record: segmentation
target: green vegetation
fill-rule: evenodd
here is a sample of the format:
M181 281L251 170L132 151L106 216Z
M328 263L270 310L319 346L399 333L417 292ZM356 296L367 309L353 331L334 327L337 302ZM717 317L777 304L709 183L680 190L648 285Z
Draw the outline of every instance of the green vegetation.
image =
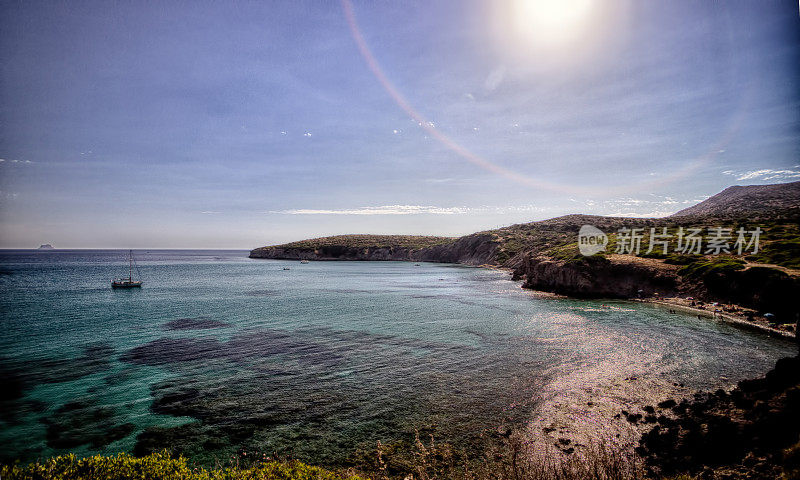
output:
M23 466L16 465L0 467L0 478L7 480L62 480L83 479L124 480L130 479L153 480L256 480L334 480L347 479L358 480L362 477L342 475L317 467L307 465L298 461L280 462L265 460L257 462L248 467L233 466L224 468L207 469L190 467L184 457L174 458L165 451L139 458L123 453L113 456L96 456L80 459L73 454L55 457L42 461Z
M734 271L744 269L745 261L727 256L720 256L696 261L678 270L678 274L689 278L698 279L704 278L713 274L725 274Z
M669 254L664 258L664 263L674 265L689 265L694 263L704 258L698 255L674 254Z
M368 235L339 235L305 240L278 245L272 247L289 248L314 249L326 247L339 247L343 246L357 248L406 248L414 250L452 243L456 239L451 237L394 235Z
M792 240L781 240L768 243L758 254L746 256L746 259L752 262L778 265L790 268L800 268L800 239L794 239Z
M554 259L563 261L567 264L573 264L596 265L609 263L609 261L602 252L591 256L584 256L579 251L577 242L574 242L552 248L545 252L547 256Z

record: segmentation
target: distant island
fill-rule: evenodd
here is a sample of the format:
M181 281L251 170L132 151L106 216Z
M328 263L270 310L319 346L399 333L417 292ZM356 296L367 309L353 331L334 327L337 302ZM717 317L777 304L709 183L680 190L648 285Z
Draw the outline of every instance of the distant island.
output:
M55 248L50 244L43 244L38 247L38 250L52 250Z
M366 260L443 262L508 269L527 288L576 297L647 299L661 303L669 297L671 306L689 309L700 315L747 322L777 333L791 334L800 308L795 300L800 293L800 182L770 185L732 186L698 204L664 218L634 218L587 215L570 215L470 234L460 238L387 235L344 235L318 238L253 249L250 258L305 260ZM666 255L657 250L647 253L650 227L660 231L665 227L674 233L680 228L700 228L705 236L710 228L730 228L730 246L736 241L736 230L741 227L761 229L758 252L721 252L717 255L676 253L677 245L673 237ZM582 225L596 226L609 237L606 251L592 256L583 256L578 249L578 233ZM642 228L641 250L635 254L616 254L619 229Z

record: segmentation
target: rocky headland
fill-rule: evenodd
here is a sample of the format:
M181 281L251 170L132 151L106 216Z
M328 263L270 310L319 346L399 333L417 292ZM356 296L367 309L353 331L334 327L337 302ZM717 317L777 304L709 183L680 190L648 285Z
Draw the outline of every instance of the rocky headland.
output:
M638 299L692 298L700 309L707 309L709 316L725 311L745 319L766 321L773 327L790 331L800 312L800 303L795 301L800 289L800 181L786 184L730 187L700 203L664 218L630 218L587 215L570 215L480 232L457 238L424 236L372 235L349 235L326 237L253 249L250 258L305 260L370 260L456 263L475 266L489 266L507 269L527 288L571 296ZM729 228L734 233L738 228L761 229L758 250L717 254L676 254L677 245L673 237L667 255L657 250L646 254L649 228L665 228L674 233L680 228ZM582 225L593 225L608 235L606 250L592 256L581 255L578 248L578 231ZM615 254L619 240L618 231L624 228L642 228L644 237L639 254Z

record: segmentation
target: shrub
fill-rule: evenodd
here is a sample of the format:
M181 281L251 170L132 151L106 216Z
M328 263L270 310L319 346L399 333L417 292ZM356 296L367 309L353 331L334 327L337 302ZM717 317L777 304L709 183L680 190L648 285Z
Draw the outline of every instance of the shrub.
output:
M307 465L298 461L282 462L264 460L246 468L232 467L207 470L202 468L191 468L184 457L174 458L165 451L138 458L125 453L114 456L96 456L79 459L73 454L55 457L23 466L17 465L0 467L0 478L11 480L75 480L82 479L117 480L252 480L258 479L269 480L333 480L346 479L359 480L360 477L342 475L317 467Z

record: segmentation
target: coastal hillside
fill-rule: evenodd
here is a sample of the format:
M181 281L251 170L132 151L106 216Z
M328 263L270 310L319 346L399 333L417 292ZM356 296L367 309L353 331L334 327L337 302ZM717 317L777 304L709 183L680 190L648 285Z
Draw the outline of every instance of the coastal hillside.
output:
M251 258L326 260L382 260L442 262L507 268L527 288L580 297L640 298L645 297L693 297L700 301L733 304L746 315L777 314L772 323L792 323L800 308L792 301L800 292L800 182L786 184L730 187L698 204L665 218L638 218L571 215L484 231L458 238L368 235L326 237L254 249L250 254ZM729 229L728 249L713 255L704 250L687 254L678 252L677 233L680 228L699 228L707 238L715 228ZM605 250L588 258L578 250L578 233L582 225L591 225L606 233L609 240ZM641 249L618 255L619 229L641 228ZM739 252L733 247L739 227L751 233L757 226L760 230L758 252L752 247ZM647 252L650 228L659 231L666 227L671 235L666 255L661 248Z
M340 235L305 240L279 245L262 247L250 251L250 257L255 258L308 260L413 260L416 254L422 250L452 243L457 239L449 237L424 236L386 235Z
M800 181L790 183L766 185L732 186L696 205L687 208L675 213L670 217L685 217L689 216L730 218L749 217L753 219L774 218L780 216L788 218L796 218L800 216Z

